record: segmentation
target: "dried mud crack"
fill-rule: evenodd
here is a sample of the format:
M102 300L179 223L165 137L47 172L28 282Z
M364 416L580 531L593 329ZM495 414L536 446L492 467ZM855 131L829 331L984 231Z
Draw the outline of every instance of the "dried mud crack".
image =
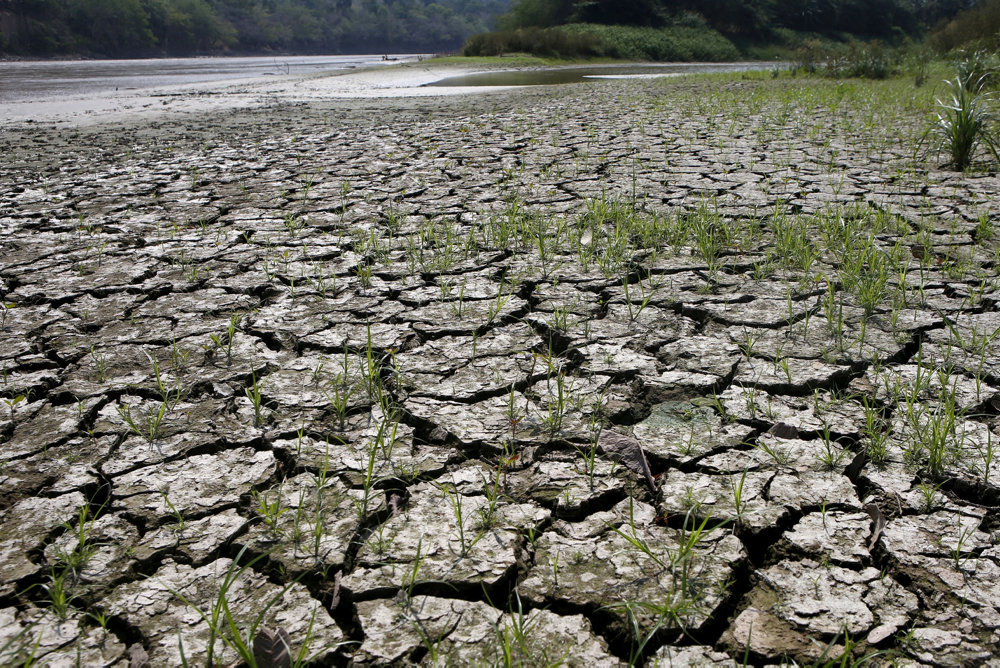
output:
M913 150L934 94L905 82L857 83L729 75L502 92L483 96L325 102L174 116L104 127L11 126L0 136L0 511L0 663L55 665L171 665L239 662L260 631L284 631L297 658L322 665L819 663L840 658L921 665L989 664L1000 641L1000 459L1000 287L995 174L943 172Z

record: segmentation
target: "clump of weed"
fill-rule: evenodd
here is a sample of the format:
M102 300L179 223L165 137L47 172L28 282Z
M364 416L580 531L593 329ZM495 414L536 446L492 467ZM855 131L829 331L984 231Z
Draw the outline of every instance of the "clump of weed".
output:
M924 134L921 143L929 140L936 150L946 152L951 158L950 164L955 170L963 171L969 167L977 148L982 144L1000 161L997 139L990 127L995 117L989 108L993 96L984 90L986 81L985 76L972 81L967 74L959 73L954 80L945 82L951 90L950 100L937 100L936 120Z

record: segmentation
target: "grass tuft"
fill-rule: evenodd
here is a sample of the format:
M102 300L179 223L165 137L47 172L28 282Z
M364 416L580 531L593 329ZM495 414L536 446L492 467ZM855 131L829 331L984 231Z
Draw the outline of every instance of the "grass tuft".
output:
M984 90L986 81L983 76L974 81L959 74L954 80L946 81L951 91L950 99L937 101L936 121L924 134L922 141L930 140L935 148L949 154L951 166L958 171L964 171L970 166L977 148L982 144L1000 161L997 139L990 127L996 118L989 107L992 102L992 95Z

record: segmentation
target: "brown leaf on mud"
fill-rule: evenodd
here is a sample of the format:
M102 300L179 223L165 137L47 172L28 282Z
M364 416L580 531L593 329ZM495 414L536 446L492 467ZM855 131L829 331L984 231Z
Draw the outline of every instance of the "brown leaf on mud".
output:
M128 648L129 668L149 668L150 664L148 654L141 644L135 643Z
M334 576L332 585L330 586L331 594L330 609L335 610L340 605L342 573L338 571Z
M852 482L856 480L865 464L867 460L867 457L865 451L861 451L855 456L845 470L845 474Z
M657 486L643 450L638 440L628 436L609 430L603 430L598 440L598 446L601 452L613 460L624 464L628 469L644 478L652 493L656 494Z
M290 636L282 627L275 631L263 627L254 639L253 644L254 658L258 666L262 668L290 668L291 664L290 649Z
M868 546L870 552L876 544L882 532L887 524L887 520L877 505L873 503L868 503L864 508L873 521L873 528L871 537Z
M387 505L390 511L390 515L395 515L400 512L405 504L405 498L401 493L393 492L388 495Z

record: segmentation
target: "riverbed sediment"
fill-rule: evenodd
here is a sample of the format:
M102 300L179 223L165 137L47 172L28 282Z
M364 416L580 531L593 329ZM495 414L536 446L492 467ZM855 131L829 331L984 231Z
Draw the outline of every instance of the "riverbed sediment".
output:
M997 458L1000 375L997 180L986 164L964 175L942 168L943 158L919 143L932 93L902 84L800 80L748 74L658 81L622 81L444 96L335 98L319 93L129 117L108 124L59 120L8 125L0 134L0 508L0 658L44 665L179 665L180 661L239 660L222 621L230 613L250 637L325 664L672 664L810 662L850 655L915 665L988 664L1000 639Z

